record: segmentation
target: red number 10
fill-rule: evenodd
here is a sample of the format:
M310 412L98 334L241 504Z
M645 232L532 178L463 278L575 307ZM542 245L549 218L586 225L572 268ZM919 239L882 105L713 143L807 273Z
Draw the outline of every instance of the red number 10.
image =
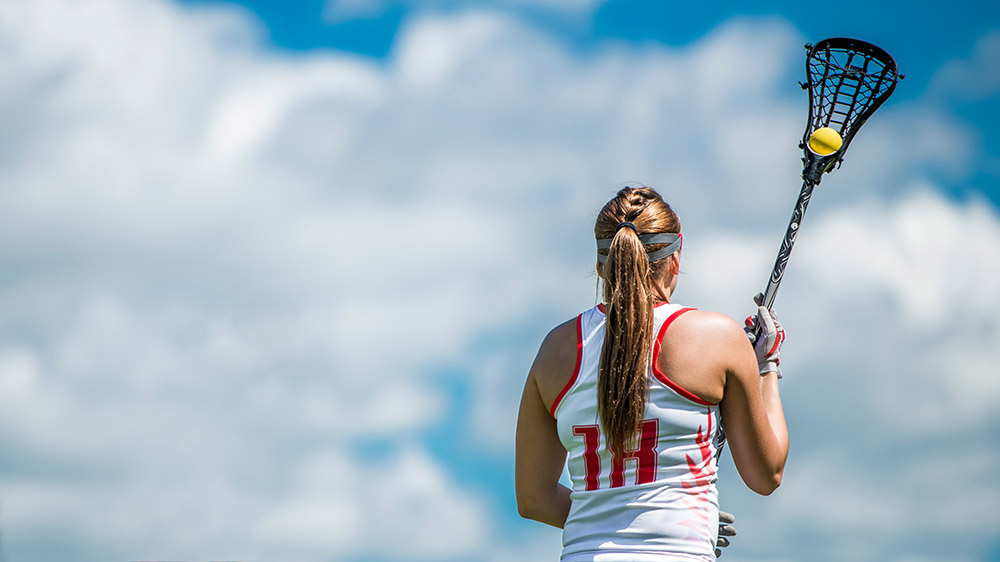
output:
M638 449L627 451L621 456L612 454L612 468L610 476L610 487L615 488L624 486L625 461L633 460L637 463L635 484L641 484L653 482L656 478L657 460L658 420L644 420L642 428ZM599 479L601 471L601 463L598 451L600 443L600 428L596 425L573 426L573 433L584 438L584 459L586 490L590 491L599 489Z

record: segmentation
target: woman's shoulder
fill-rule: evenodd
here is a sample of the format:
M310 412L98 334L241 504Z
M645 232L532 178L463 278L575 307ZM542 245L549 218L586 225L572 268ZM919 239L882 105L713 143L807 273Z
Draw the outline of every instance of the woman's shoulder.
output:
M715 346L724 346L746 343L747 337L742 326L734 319L722 313L707 310L693 309L676 318L670 329L676 335L686 340L693 340Z
M577 336L577 326L579 315L563 322L551 329L544 339L541 346L540 353L546 350L549 354L556 353L564 348L564 344L571 343L575 348Z
M745 333L739 323L725 314L711 311L692 310L678 316L663 336L656 365L668 378L681 387L709 403L718 403L723 399L727 376L749 352L751 358L753 353Z
M573 375L577 357L578 331L577 325L579 317L575 317L558 325L551 330L544 339L532 366L529 375L534 378L544 403L548 408Z

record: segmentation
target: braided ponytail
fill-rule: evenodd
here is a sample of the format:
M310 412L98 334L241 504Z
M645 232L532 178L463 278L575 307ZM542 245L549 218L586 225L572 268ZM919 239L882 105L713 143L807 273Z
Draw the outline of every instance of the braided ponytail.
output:
M656 299L652 283L654 275L659 275L667 260L650 263L647 251L654 251L666 245L644 246L638 235L680 231L679 221L671 209L653 189L625 187L600 211L595 227L596 239L612 239L601 273L606 314L605 338L601 356L598 384L598 410L609 448L616 452L634 450L645 412L648 392L648 376L653 338L653 309Z

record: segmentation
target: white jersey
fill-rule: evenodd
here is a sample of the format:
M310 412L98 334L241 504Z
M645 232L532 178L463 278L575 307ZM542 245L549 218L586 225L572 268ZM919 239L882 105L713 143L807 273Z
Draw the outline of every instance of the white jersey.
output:
M575 372L552 406L560 440L568 452L568 468L572 483L571 507L563 532L562 562L601 561L715 561L714 550L718 532L717 455L721 441L718 405L706 402L677 385L656 368L655 361L664 335L673 319L693 309L665 303L654 308L654 335L647 407L638 448L617 458L607 447L599 418L597 396L599 365L605 330L605 315L601 304L577 317L577 355Z

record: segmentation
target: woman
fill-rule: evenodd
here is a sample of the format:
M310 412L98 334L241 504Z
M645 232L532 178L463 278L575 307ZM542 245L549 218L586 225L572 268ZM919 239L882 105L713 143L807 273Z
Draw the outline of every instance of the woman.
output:
M562 561L624 561L713 560L718 521L716 461L724 438L728 438L736 467L748 488L767 496L780 484L789 443L778 390L777 359L784 332L765 308L759 307L756 322L763 327L755 350L742 327L725 315L683 307L669 301L677 283L681 242L680 223L668 204L651 188L624 188L600 211L595 228L598 251L597 270L603 282L604 303L553 329L546 337L528 374L518 415L516 446L516 489L519 514L563 529ZM557 482L567 462L573 490Z

